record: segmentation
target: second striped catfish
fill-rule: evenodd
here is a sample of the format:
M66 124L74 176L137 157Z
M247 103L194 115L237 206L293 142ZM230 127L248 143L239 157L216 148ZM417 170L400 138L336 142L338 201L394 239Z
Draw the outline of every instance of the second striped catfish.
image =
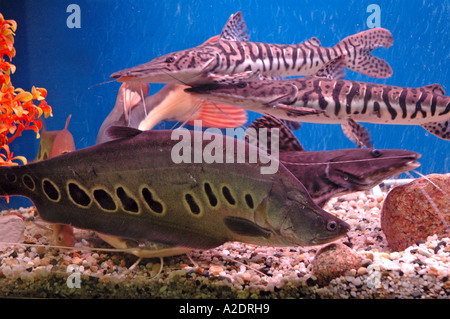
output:
M0 195L21 195L30 198L37 208L42 219L49 222L67 224L78 228L91 230L112 237L164 244L169 256L172 248L177 252L187 249L210 249L231 240L253 244L275 246L315 245L330 242L344 235L350 229L348 224L323 210L313 201L303 185L281 163L277 172L273 174L261 174L260 170L268 158L253 163L248 160L248 154L259 150L243 141L220 135L210 135L206 137L202 133L185 130L183 139L172 138L172 131L141 131L125 127L110 129L110 134L121 138L27 165L11 167L0 167ZM212 141L216 142L223 138L223 149L216 148L215 155L225 155L227 149L233 148L230 154L236 155L238 151L246 150L246 160L242 162L218 162L173 161L183 143L185 152L192 150L191 159L206 153Z
M254 42L248 41L247 27L240 11L230 17L217 41L208 42L192 48L157 57L147 63L112 73L111 78L116 79L120 82L130 82L135 81L153 83L180 83L188 85L196 85L225 80L263 76L288 76L311 75L317 72L322 66L340 55L346 55L346 67L354 71L377 78L386 78L392 75L392 70L389 64L382 59L371 55L371 51L379 47L389 48L393 43L393 37L388 30L381 28L370 29L347 37L343 39L333 47L323 47L318 39L314 37L302 43L296 44L278 44Z

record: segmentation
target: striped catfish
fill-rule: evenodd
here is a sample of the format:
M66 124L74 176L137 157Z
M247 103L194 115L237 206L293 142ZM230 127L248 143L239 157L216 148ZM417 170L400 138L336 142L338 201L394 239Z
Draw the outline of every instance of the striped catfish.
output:
M264 128L268 130L275 128L279 130L279 158L281 163L304 185L313 199L322 208L330 198L353 192L369 190L376 186L388 178L416 168L420 166L419 159L421 154L408 150L394 149L342 149L326 151L305 151L303 147L290 129L280 120L269 115L265 115L251 123L250 128L260 129ZM267 144L272 141L269 137ZM266 145L269 149L273 146Z
M345 57L341 56L328 63L313 76L292 79L240 81L239 83L217 83L192 87L186 90L196 96L209 100L238 106L251 111L270 114L282 119L319 123L339 123L347 125L355 135L361 135L362 128L357 122L364 122L384 124L420 125L431 133L445 140L450 140L450 98L439 84L433 84L417 88L402 87L339 79L333 78L341 71L340 64Z
M281 164L277 173L271 175L259 173L263 162L252 163L248 159L242 163L204 163L183 162L175 164L171 157L174 146L186 142L186 149L203 152L211 141L211 137L198 139L193 131L189 133L190 141L172 139L172 131L141 131L129 128L119 128L119 135L116 127L109 129L117 139L32 164L12 167L0 167L0 195L21 195L30 198L36 206L43 220L53 223L69 224L78 228L92 230L113 241L113 245L124 245L129 248L128 242L155 242L158 248L156 252L146 246L136 246L135 254L144 257L178 254L193 249L210 249L231 240L263 245L284 246L321 244L332 241L344 235L349 230L349 225L325 211L313 202L303 185ZM235 156L238 149L247 149L246 155L257 149L245 142L220 135L213 140L224 138L224 149L215 151L226 154L226 150L232 144ZM231 144L225 142L231 139Z
M379 47L389 48L393 43L392 35L388 30L381 28L376 28L361 32L347 37L331 48L322 47L320 41L314 37L303 43L292 45L249 42L246 25L242 17L242 13L238 12L230 17L218 40L206 43L193 48L171 53L155 58L147 63L113 73L110 77L121 82L138 81L152 83L180 83L188 85L203 84L213 81L219 82L225 80L257 77L261 75L266 76L287 76L312 75L326 63L341 55L345 55L347 59L346 67L357 72L374 77L383 78L391 76L392 70L387 62L371 55L371 51Z

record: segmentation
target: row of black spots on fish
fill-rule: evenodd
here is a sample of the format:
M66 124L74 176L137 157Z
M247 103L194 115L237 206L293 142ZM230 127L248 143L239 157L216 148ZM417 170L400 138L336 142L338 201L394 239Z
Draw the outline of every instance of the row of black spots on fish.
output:
M237 201L234 194L233 193L229 187L225 185L222 185L221 190L222 194L227 203L235 207L237 205ZM207 196L210 204L212 207L216 207L218 205L218 201L217 197L213 191L211 186L208 182L204 183L204 189ZM253 209L254 207L254 202L253 198L251 194L248 193L244 195L244 199L246 204L248 208Z
M158 201L156 197L150 189L146 187L141 188L141 193L143 198L150 209L152 211L158 214L162 214L164 212L164 208L163 204L159 201Z

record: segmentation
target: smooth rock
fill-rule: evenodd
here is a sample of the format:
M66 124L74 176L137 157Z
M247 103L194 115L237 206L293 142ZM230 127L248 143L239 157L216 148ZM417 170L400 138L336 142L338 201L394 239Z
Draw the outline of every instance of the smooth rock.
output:
M398 251L403 250L421 240L425 240L429 236L436 234L440 236L448 237L450 230L444 226L450 225L450 173L448 174L432 174L414 181L408 184L396 187L389 192L384 202L381 213L381 227L391 248Z
M361 267L362 262L362 258L358 255L356 251L343 244L337 244L333 243L322 248L318 251L312 263L312 271L316 278L319 285L326 285L333 279L341 276L352 269L357 269Z

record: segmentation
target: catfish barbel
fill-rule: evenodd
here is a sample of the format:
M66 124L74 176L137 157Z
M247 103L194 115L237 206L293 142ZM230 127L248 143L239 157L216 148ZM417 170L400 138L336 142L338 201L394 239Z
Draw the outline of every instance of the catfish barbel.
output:
M165 254L169 255L192 249L211 249L229 241L239 241L252 244L276 246L314 245L330 242L344 235L349 229L349 225L320 208L311 198L302 184L282 164L274 175L260 175L261 162L227 163L174 163L171 159L171 152L175 144L181 142L171 139L172 131L140 131L132 128L116 128L109 129L118 139L27 165L10 167L0 167L0 196L21 195L30 198L35 205L42 219L48 222L71 225L78 228L91 230L110 237L153 242L165 245ZM233 139L235 156L238 148L255 152L255 148L243 141ZM202 143L203 148L208 147L210 138L199 141L192 138L189 145L194 150L194 143ZM231 138L216 134L216 139L225 139ZM226 152L226 147L219 151Z

